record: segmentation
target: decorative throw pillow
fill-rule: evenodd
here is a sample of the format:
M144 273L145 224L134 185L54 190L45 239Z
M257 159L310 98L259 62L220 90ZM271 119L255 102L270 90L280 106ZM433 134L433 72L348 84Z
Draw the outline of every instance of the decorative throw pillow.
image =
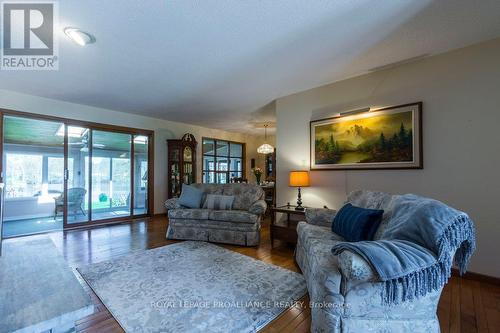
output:
M231 210L235 198L234 196L220 195L208 194L205 201L204 208L215 210Z
M332 231L341 236L347 241L352 242L373 240L373 238L381 222L384 210L368 209L354 206L350 203L346 203L337 213L334 218L332 225Z
M202 200L204 193L203 191L189 185L183 184L182 187L182 191L178 201L178 203L182 206L190 208L200 208L202 203Z

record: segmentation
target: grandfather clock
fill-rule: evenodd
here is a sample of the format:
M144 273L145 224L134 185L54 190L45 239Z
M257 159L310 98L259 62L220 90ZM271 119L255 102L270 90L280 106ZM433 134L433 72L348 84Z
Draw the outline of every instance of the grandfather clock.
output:
M185 133L181 139L171 139L167 140L168 156L168 198L179 197L182 189L182 184L190 184L196 182L196 151L197 143L195 137L189 133Z

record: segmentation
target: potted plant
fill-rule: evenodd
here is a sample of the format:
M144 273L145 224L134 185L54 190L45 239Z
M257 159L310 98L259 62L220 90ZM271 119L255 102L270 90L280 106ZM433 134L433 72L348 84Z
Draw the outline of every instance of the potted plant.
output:
M257 184L260 185L260 182L262 174L263 173L261 168L257 167L252 169L253 174L255 175Z

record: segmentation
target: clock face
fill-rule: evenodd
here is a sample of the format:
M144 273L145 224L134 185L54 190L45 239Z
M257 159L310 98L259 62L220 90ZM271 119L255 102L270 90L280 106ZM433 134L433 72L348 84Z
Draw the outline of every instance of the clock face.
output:
M192 161L192 151L190 147L185 147L183 156L184 160L185 161L189 162Z

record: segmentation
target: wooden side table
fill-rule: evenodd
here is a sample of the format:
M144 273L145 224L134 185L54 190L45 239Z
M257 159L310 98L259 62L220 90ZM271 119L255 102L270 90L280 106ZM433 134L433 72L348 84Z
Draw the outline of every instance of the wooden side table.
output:
M292 205L283 205L285 206L271 207L271 223L270 228L271 246L274 247L274 240L277 239L285 241L289 243L296 244L297 242L297 234L296 227L299 221L305 220L305 210L295 210L296 206ZM279 221L277 221L276 216L277 213L282 213L286 214L286 218Z

